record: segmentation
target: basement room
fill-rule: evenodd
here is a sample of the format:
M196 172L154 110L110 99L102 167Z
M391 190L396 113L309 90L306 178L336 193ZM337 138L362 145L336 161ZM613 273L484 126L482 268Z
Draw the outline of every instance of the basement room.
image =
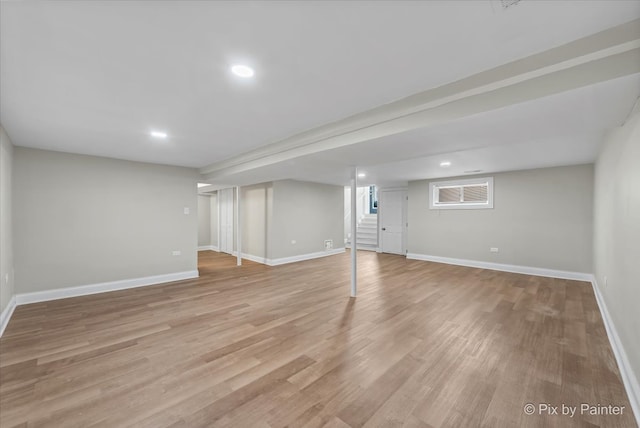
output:
M281 1L60 1L0 1L0 427L218 427L251 428L639 427L640 418L640 0Z

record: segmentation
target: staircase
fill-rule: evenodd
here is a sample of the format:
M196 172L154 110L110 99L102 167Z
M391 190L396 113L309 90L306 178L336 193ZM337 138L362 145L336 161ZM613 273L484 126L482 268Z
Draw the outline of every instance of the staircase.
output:
M358 249L375 251L377 248L377 234L378 226L376 214L365 214L358 224L357 228L356 239Z

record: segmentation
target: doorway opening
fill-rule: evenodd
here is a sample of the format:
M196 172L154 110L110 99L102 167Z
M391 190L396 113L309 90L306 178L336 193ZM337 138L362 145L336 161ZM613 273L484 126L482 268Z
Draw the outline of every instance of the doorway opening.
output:
M367 186L356 188L356 211L357 227L356 231L351 231L351 188L345 187L344 219L345 237L345 246L352 249L352 242L354 237L358 250L363 250L378 251L378 199L376 186Z
M377 214L378 205L378 201L377 190L375 186L370 186L369 189L369 209L368 213L371 214Z

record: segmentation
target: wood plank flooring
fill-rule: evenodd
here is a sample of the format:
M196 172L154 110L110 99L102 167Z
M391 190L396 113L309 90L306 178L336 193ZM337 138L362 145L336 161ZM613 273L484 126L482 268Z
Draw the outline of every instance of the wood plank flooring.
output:
M212 252L200 252L200 279L22 306L18 307L0 343L0 426L59 427L432 427L636 427L590 284L408 260L400 256L359 252L359 297L349 299L349 254L274 267L248 262L238 269L233 257ZM578 406L582 403L625 406L622 416L580 414L579 406L576 416L524 414L526 403L539 404Z

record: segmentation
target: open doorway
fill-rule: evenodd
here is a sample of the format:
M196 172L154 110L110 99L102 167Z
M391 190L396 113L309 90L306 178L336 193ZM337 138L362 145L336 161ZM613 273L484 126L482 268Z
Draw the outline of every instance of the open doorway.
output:
M377 190L375 186L369 186L369 214L377 214L378 206L378 201Z
M378 251L378 195L376 186L367 186L356 188L356 211L357 227L356 231L351 231L351 188L345 187L344 221L345 235L345 246L352 249L352 241L354 237L357 244L357 249L374 251Z
M235 197L233 188L214 190L198 187L198 268L201 275L232 266L236 267L235 246Z

